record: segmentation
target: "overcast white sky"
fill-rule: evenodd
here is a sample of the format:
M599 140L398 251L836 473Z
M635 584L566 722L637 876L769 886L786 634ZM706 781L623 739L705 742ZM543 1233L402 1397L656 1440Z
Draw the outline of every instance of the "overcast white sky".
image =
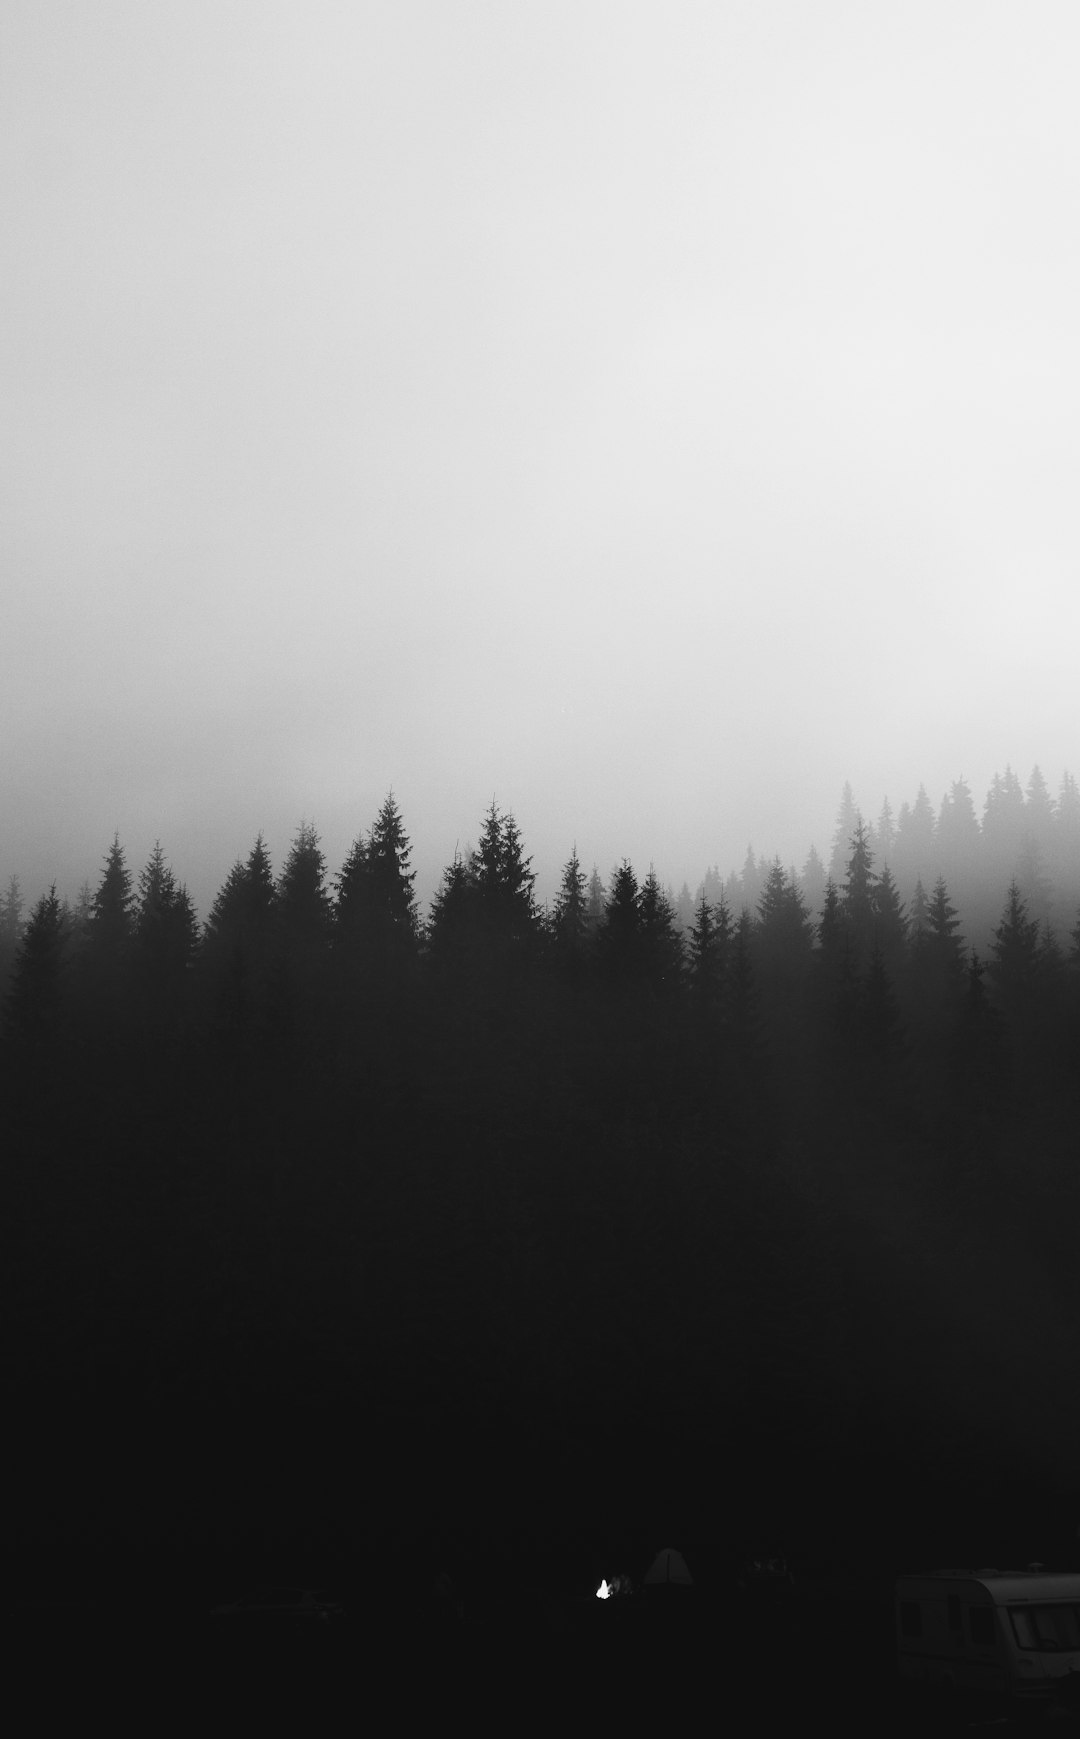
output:
M1080 615L1080 6L986 0L711 0L701 3L570 0L6 0L0 18L0 756L0 878L74 894L118 831L137 870L157 837L202 910L261 828L278 864L301 818L318 826L333 869L392 786L412 836L424 899L493 798L516 814L546 893L573 845L604 874L622 856L676 884L741 863L747 846L801 864L812 840L827 849L846 778L867 813L967 776L980 809L995 770L1079 772L1077 676Z

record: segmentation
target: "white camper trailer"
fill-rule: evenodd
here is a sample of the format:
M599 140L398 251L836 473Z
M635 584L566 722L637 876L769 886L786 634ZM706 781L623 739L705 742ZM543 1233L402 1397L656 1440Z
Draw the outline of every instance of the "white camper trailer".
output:
M942 1570L903 1577L896 1582L896 1638L899 1673L909 1683L972 1694L1015 1709L1075 1696L1080 1687L1080 1573L980 1570Z

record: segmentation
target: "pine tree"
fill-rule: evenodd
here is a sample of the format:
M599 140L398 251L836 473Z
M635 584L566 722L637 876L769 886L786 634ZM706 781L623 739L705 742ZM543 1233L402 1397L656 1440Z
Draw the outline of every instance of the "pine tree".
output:
M0 898L0 1007L6 993L23 933L23 922L22 917L23 903L18 876L14 875L10 878L7 890Z
M595 936L603 919L605 899L605 890L596 865L594 864L588 887L587 920L591 933Z
M695 907L688 883L684 880L677 899L673 903L676 927L682 936L687 937L692 929L695 917Z
M243 1044L253 1038L267 1011L271 973L276 940L277 894L269 854L260 832L246 861L238 860L231 869L212 906L205 925L201 957L202 975L219 1022Z
M1027 789L1024 807L1025 832L1033 838L1041 851L1045 852L1051 847L1055 815L1055 804L1049 792L1044 776L1037 765L1033 769Z
M1014 876L1025 900L1030 915L1037 923L1048 922L1053 908L1054 887L1044 868L1044 851L1035 832L1029 832L1025 836L1014 866Z
M140 874L134 920L135 939L144 983L155 994L175 996L195 960L199 941L198 923L186 888L177 884L173 872L166 862L160 842L156 842L146 866Z
M702 891L691 928L688 949L688 978L691 1004L699 1021L712 1022L719 1018L723 1005L724 978L731 933L730 917L723 903L715 911Z
M520 832L512 815L500 813L494 800L485 818L475 857L473 873L478 905L486 935L486 946L514 950L533 944L539 939L540 923L534 895L535 878L530 859L524 856Z
M572 981L578 981L585 971L591 951L592 934L589 916L589 895L575 844L570 858L564 867L551 921L552 949L557 970Z
M825 868L821 858L815 847L811 846L801 874L801 885L807 909L813 919L820 914L824 898L827 878Z
M857 972L861 972L868 962L874 943L876 911L876 883L866 829L860 818L856 825L842 889L842 914Z
M415 874L410 867L411 843L405 831L402 817L391 791L383 802L372 828L367 849L367 866L372 888L374 908L384 935L399 957L412 955L417 938L418 922L414 892Z
M887 864L879 876L873 893L875 946L880 950L885 968L891 980L895 982L906 961L907 955L909 924L891 871Z
M1030 917L1015 878L1009 885L1006 905L1002 918L994 933L989 966L989 976L999 1003L1011 1017L1022 1016L1031 1008L1039 981L1039 923Z
M937 828L937 858L942 872L953 889L967 893L979 876L981 835L970 788L962 776L952 786L943 800Z
M872 951L865 979L858 990L858 1047L862 1060L870 1065L872 1076L872 1096L880 1101L884 1088L884 1078L904 1057L906 1049L899 1009L881 949L875 946Z
M850 849L850 843L861 818L856 807L850 782L844 782L838 818L834 832L828 869L828 878L838 885L842 878Z
M120 959L132 938L135 896L123 849L117 834L105 858L105 866L93 899L90 933L90 939L95 953Z
M628 860L624 860L611 876L602 922L597 936L600 964L609 983L622 986L637 979L641 968L641 922L639 889L636 876Z
M762 885L762 869L755 856L752 846L748 845L747 850L739 880L738 904L740 909L752 914L760 896Z
M896 824L888 797L883 802L876 829L877 854L885 866L891 863L896 841Z
M917 879L928 880L936 864L935 820L933 810L924 785L920 785L914 805L903 804L898 818L893 867L902 893L906 894L913 889Z
M939 875L927 906L925 940L929 958L933 961L945 981L954 979L963 968L964 954L962 940L959 935L960 923L955 908L951 903L945 879Z
M335 879L334 922L334 939L336 944L343 947L360 946L370 933L375 905L372 876L369 872L369 848L362 831L353 842Z
M64 927L59 900L54 883L48 894L41 897L34 907L21 939L4 1008L6 1034L12 1039L21 1060L45 1060L59 1037L63 1009Z
M917 878L911 906L909 924L909 935L913 945L919 945L929 930L929 904L921 878Z
M995 774L986 799L982 827L984 873L994 879L1001 879L1014 873L1025 830L1024 797L1021 783L1008 764L1004 775Z
M322 949L329 937L331 906L326 881L326 862L318 834L313 825L301 822L283 864L276 892L276 910L278 926L287 951L294 953Z
M966 1122L973 1117L982 1124L997 1116L1007 1096L1008 1059L1000 1020L989 999L984 982L986 968L973 949L968 968L966 994L959 1011L953 1035L949 1060L952 1091L959 1101Z
M442 882L433 899L424 936L425 953L439 976L454 981L461 981L475 945L476 912L475 885L469 864L458 852L444 871Z
M639 895L639 930L644 974L656 994L669 994L677 990L681 977L683 958L682 937L676 926L675 917L670 900L658 882L654 869L650 868Z

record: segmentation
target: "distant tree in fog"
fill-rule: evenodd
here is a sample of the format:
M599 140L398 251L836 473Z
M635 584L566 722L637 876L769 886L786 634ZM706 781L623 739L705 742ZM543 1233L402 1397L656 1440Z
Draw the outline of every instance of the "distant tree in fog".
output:
M889 798L885 797L875 829L875 848L877 857L886 865L891 865L896 842L896 824Z
M929 903L921 877L916 879L909 915L909 938L912 944L917 946L925 936L929 928Z
M841 890L841 905L844 925L857 972L865 969L874 945L877 912L876 883L867 829L859 818L850 843L850 850Z
M902 892L906 894L914 888L915 881L920 878L927 882L935 869L936 861L935 819L932 807L924 785L920 785L914 805L902 804L897 823L893 868Z
M827 877L824 864L815 846L811 846L801 872L800 883L807 909L812 919L816 922L821 910Z
M880 951L884 965L891 979L895 983L907 958L909 923L892 871L886 863L879 876L873 891L875 945Z
M101 877L93 899L90 933L90 940L96 955L117 957L127 948L133 933L135 898L131 873L128 869L124 851L116 834L106 857Z
M1024 810L1025 832L1033 838L1043 852L1050 848L1054 826L1056 805L1049 792L1044 776L1037 765L1032 770L1025 797Z
M842 880L850 851L852 838L860 819L854 800L852 788L849 782L844 783L839 812L833 836L827 874L838 886Z
M1029 1011L1039 979L1040 929L1038 921L1030 916L1018 883L1014 878L1009 887L1005 909L994 934L989 965L989 976L999 1003L1011 1018L1021 1018Z
M961 775L943 798L936 830L937 860L940 870L952 888L966 893L979 876L981 833L969 785Z
M22 916L23 902L18 876L13 875L4 894L0 896L0 1005L6 991L24 929Z
M1024 799L1023 788L1008 764L1004 775L994 774L984 807L982 834L986 866L992 875L1003 877L1014 873L1025 831Z
M1054 887L1044 868L1045 861L1043 848L1034 832L1026 833L1013 868L1014 877L1022 893L1030 915L1037 923L1048 922L1053 906Z
M23 1057L46 1061L59 1035L64 999L65 929L55 885L35 904L18 947L4 1008L4 1029Z
M674 909L676 926L684 937L688 935L693 925L695 913L694 901L688 883L684 881L676 900L672 902Z
M738 881L738 894L737 899L738 909L754 913L761 891L765 872L762 865L757 860L752 846L748 846Z
M586 917L590 930L594 935L603 919L605 896L604 885L595 863L588 883Z

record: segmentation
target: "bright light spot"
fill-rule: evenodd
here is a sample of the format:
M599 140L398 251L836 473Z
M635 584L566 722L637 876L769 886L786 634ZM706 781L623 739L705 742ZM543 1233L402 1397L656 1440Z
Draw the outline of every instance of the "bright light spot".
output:
M597 1598L602 1599L608 1599L612 1592L612 1590L605 1578L597 1590Z

